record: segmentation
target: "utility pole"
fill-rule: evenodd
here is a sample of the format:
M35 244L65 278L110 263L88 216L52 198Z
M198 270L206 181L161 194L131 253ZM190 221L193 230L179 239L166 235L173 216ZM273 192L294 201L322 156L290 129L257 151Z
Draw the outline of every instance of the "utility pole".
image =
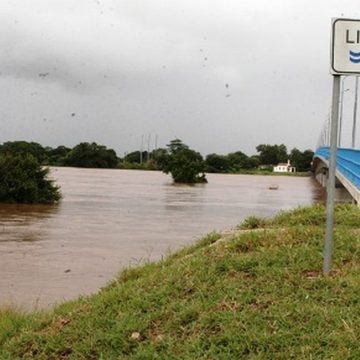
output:
M147 162L149 161L150 155L150 147L151 133L148 135L148 142L147 146L148 144L147 149L148 149L147 154Z
M140 157L140 164L142 164L143 160L143 144L144 136L143 134L141 138L141 142Z
M359 78L357 75L355 78L355 91L354 108L353 117L352 136L352 148L355 148L356 127L357 115L358 94L358 86Z

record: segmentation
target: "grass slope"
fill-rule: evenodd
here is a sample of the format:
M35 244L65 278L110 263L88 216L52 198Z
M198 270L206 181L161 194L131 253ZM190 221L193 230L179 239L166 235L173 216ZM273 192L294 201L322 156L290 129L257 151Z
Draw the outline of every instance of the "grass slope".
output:
M360 359L360 210L347 204L336 207L335 221L334 268L332 275L326 278L321 274L325 216L324 209L319 206L282 213L272 220L263 220L252 217L246 220L237 231L222 237L218 234L211 234L195 245L174 254L163 261L124 271L118 278L96 295L57 307L52 313L23 315L4 308L0 314L0 359L240 359Z

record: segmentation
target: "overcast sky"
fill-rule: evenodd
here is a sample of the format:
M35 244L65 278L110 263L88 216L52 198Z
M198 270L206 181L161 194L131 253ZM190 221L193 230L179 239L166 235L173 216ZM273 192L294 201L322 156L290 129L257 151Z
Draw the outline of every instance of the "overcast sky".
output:
M94 141L115 149L119 156L140 148L143 135L144 148L154 148L156 136L161 147L176 137L202 153L225 153L240 150L250 155L256 153L255 146L261 143L285 143L289 149L296 147L302 150L315 147L322 127L328 116L330 107L332 78L329 72L330 26L332 17L360 18L359 0L310 0L225 0L0 0L0 89L1 93L0 120L0 142L15 140L35 141L50 146L64 145L73 146L82 141ZM344 142L348 142L347 125L350 121L353 97L353 79L346 79L345 87L351 89L345 93L344 130Z

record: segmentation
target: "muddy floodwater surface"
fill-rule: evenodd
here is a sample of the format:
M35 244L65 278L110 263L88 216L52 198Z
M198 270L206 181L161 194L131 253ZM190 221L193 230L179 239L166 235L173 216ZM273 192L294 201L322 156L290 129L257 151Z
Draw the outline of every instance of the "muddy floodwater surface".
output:
M323 199L324 192L312 178L208 174L209 184L193 186L175 186L169 177L159 172L116 170L103 170L68 168L51 168L51 175L61 187L63 199L58 206L30 205L0 205L0 305L10 304L29 309L48 307L65 300L95 292L113 278L124 267L155 259L194 241L203 235L214 230L224 230L235 226L249 215L271 216L280 210L292 208L298 205L308 205Z

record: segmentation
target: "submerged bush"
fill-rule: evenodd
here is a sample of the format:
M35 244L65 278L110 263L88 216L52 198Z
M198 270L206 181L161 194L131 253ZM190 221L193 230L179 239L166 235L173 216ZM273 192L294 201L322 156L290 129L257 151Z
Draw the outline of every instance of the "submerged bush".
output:
M30 154L20 155L13 155L8 154L4 155L0 155L0 202L11 203L53 203L59 200L61 196L59 189L51 180L47 179L48 172L49 172L48 168L42 167L36 158Z
M179 183L191 184L196 183L208 183L205 174L206 165L201 154L191 149L179 139L174 139L166 146L168 147L167 152L164 156L162 167L163 171L167 174L171 172L174 182Z

